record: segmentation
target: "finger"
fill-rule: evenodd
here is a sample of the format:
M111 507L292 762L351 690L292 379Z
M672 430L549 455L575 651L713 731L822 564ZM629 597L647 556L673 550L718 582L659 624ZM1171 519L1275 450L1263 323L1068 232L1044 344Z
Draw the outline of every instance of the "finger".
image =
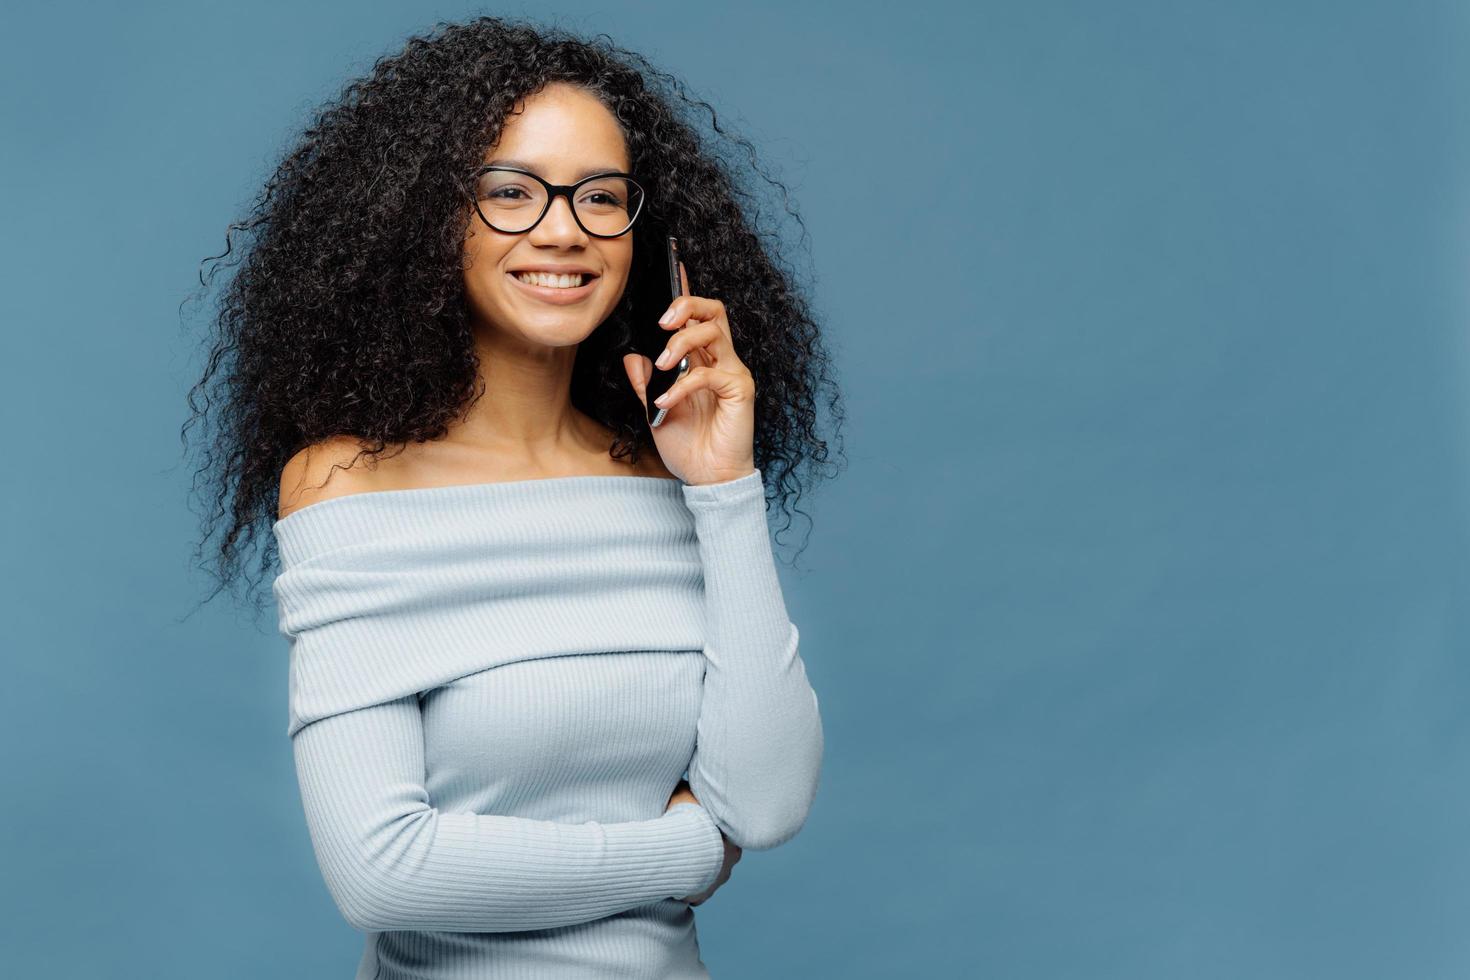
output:
M654 400L654 404L666 409L672 408L688 397L692 392L703 389L713 391L719 399L739 399L752 397L753 391L748 388L748 377L712 367L702 366L693 368L669 388L665 393Z
M664 350L653 363L659 368L666 370L674 366L687 354L715 343L724 337L718 325L707 321L693 321L685 328L675 333L668 341Z
M658 321L660 327L665 330L678 330L689 320L726 322L726 312L723 302L716 299L689 295L685 295L674 299Z
M629 381L640 401L646 406L646 389L647 381L651 374L651 360L645 356L637 353L629 353L624 356L623 361Z

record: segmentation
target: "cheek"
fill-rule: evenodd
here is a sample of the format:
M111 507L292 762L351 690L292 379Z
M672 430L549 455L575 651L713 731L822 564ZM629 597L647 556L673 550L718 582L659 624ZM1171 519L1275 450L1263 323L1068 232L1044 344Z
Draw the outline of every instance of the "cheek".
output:
M499 268L503 250L499 249L484 236L475 236L466 240L464 248L464 269L463 274L467 290L473 295L487 295L492 293L499 284L497 278L500 274Z
M604 286L607 291L604 300L610 312L621 301L628 291L630 270L626 268L606 269Z
M615 281L625 285L628 281L631 274L632 258L631 246L625 250L611 254L607 258L605 264L605 271L609 280Z

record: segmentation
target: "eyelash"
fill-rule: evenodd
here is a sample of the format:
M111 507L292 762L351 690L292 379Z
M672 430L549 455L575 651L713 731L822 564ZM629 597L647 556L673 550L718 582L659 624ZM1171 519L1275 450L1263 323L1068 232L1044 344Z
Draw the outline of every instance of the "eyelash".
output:
M502 192L511 190L520 191L520 188L508 187L502 188L488 196L493 197L502 195ZM606 196L611 199L612 203L620 203L614 196L605 191L594 191L593 194Z

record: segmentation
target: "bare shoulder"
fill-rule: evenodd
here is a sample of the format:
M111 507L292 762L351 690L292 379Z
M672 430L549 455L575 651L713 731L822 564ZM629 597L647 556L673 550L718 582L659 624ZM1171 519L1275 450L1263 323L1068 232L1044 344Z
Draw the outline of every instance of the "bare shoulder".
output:
M356 460L365 445L356 438L348 436L334 436L303 448L289 459L282 469L278 505L278 520L310 504L334 497L373 489L372 459Z

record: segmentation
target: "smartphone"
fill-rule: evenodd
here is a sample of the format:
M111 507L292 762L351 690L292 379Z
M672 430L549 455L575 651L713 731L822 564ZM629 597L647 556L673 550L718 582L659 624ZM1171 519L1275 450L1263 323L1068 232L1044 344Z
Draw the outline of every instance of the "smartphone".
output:
M654 405L654 399L660 396L691 369L688 355L680 359L679 363L667 369L661 369L654 365L645 392L647 417L651 427L658 427L666 416L668 409ZM680 259L677 238L670 235L667 239L667 265L670 284L671 300L683 295L679 266ZM655 359L676 332L659 329L652 334L660 341L659 346L648 355Z

